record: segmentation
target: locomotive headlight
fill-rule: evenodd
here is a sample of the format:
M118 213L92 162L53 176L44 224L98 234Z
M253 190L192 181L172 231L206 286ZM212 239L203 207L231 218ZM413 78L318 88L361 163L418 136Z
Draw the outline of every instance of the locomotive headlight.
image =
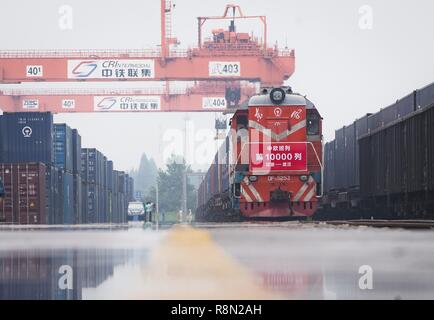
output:
M280 104L284 101L285 97L285 91L281 88L273 88L270 93L270 98L274 104Z
M257 181L257 176L252 176L254 175L250 176L249 175L249 180L250 182L254 182Z
M302 175L299 177L302 182L306 182L308 180L308 176L306 175Z

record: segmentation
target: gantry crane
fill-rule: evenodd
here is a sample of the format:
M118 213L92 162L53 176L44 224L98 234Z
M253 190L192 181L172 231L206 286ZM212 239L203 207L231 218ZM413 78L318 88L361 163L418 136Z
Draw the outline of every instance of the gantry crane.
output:
M222 17L198 17L198 47L186 50L178 50L171 47L179 42L172 34L171 20L172 0L161 0L161 49L151 50L66 50L32 51L26 50L0 51L0 84L32 82L143 81L166 81L166 92L159 94L154 93L154 100L158 95L161 102L159 111L214 111L216 110L204 108L204 99L223 97L227 100L227 105L237 104L244 95L240 88L240 81L259 82L263 85L280 85L294 73L294 51L286 49L268 48L266 40L267 32L266 16L245 16L239 6L227 5ZM43 94L29 95L12 95L0 96L0 109L9 109L16 110L28 100L38 100L37 104L30 102L29 106L41 111L66 112L76 111L85 112L100 111L94 105L100 96L95 94L81 95L73 95L78 101L76 109L63 108L59 101L74 99L70 96L63 98L55 94L51 97ZM210 81L224 83L224 96L220 86L218 91L183 96L170 94L169 81L197 81L206 83ZM265 27L262 44L247 33L237 33L235 27L235 19L260 19ZM230 20L229 30L217 29L212 31L213 39L202 42L202 28L206 20ZM39 109L35 105L45 106ZM108 101L114 101L113 96ZM232 10L232 16L228 15Z
M71 89L67 88L45 89L0 89L0 109L5 112L24 112L37 111L42 112L49 111L53 113L88 112L141 112L145 111L154 112L189 112L193 111L206 112L227 112L236 108L239 102L247 99L258 91L254 85L246 83L236 87L240 84L232 84L233 88L239 91L227 91L226 83L218 82L200 82L195 85L187 88L165 87L110 89L99 88L95 89ZM233 93L235 96L227 96L228 92ZM237 92L241 93L238 97Z
M176 38L168 35L168 26L170 14L170 9L166 7L170 1L162 0L162 29L161 50L28 50L0 51L0 82L5 83L13 83L37 81L104 81L125 80L129 81L160 80L180 80L184 81L205 80L238 80L259 81L265 85L276 85L289 78L294 71L294 51L266 47L266 21L264 16L245 16L239 11L240 15L231 17L227 15L229 8L236 8L230 4L222 17L199 17L199 43L197 48L185 50L171 50L170 45L177 42ZM212 41L201 43L201 31L203 23L210 19L245 19L259 18L263 21L265 30L264 41L261 45L246 33L238 33L232 29L215 33Z

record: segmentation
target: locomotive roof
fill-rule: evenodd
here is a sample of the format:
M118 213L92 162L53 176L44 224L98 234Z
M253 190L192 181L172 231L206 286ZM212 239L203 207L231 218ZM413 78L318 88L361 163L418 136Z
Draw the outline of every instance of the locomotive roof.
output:
M299 94L286 94L285 99L280 105L305 105L307 109L314 109L315 107L313 103L310 100ZM248 105L249 106L276 106L276 104L272 102L269 96L269 94L263 94L259 95L256 95L250 98ZM247 108L247 105L245 105L244 108Z

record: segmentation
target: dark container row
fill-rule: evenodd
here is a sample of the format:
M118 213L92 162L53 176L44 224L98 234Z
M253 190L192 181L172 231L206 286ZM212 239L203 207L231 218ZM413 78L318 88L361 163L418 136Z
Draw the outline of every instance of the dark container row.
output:
M123 192L114 192L98 185L85 183L79 175L73 175L58 167L45 165L41 163L0 163L0 178L4 187L4 196L0 206L0 223L11 224L78 224L101 223L126 223L128 202L132 201L132 194ZM128 190L127 181L123 172L114 171L112 179L117 190Z
M409 117L382 130L359 139L360 153L360 189L363 197L383 196L397 194L403 194L434 191L434 106L414 113Z
M374 114L368 114L357 120L351 124L335 131L335 139L325 145L324 156L325 165L324 170L324 189L326 193L333 191L356 190L360 190L360 184L361 172L359 162L366 156L361 153L359 142L362 137L386 130L388 127L400 122L414 114L430 108L434 103L434 83L415 91L399 100L394 104ZM380 149L376 157L390 156L387 149ZM371 161L381 161L380 158ZM403 126L402 130L407 130Z
M207 204L210 199L217 194L221 193L228 192L229 188L229 157L224 155L229 155L229 137L226 137L225 141L220 147L214 158L213 162L207 172L204 178L200 184L198 190L198 206L199 208Z

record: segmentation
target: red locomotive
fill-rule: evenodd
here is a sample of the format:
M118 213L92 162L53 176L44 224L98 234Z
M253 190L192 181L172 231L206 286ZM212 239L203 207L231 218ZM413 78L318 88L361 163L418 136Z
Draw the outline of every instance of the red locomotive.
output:
M287 219L295 217L307 217L313 215L318 206L318 200L322 192L322 119L312 102L299 94L295 94L287 87L263 88L260 94L250 98L247 108L237 109L230 122L230 131L214 160L198 190L198 207L196 217L197 221L223 221L235 218L258 218Z

